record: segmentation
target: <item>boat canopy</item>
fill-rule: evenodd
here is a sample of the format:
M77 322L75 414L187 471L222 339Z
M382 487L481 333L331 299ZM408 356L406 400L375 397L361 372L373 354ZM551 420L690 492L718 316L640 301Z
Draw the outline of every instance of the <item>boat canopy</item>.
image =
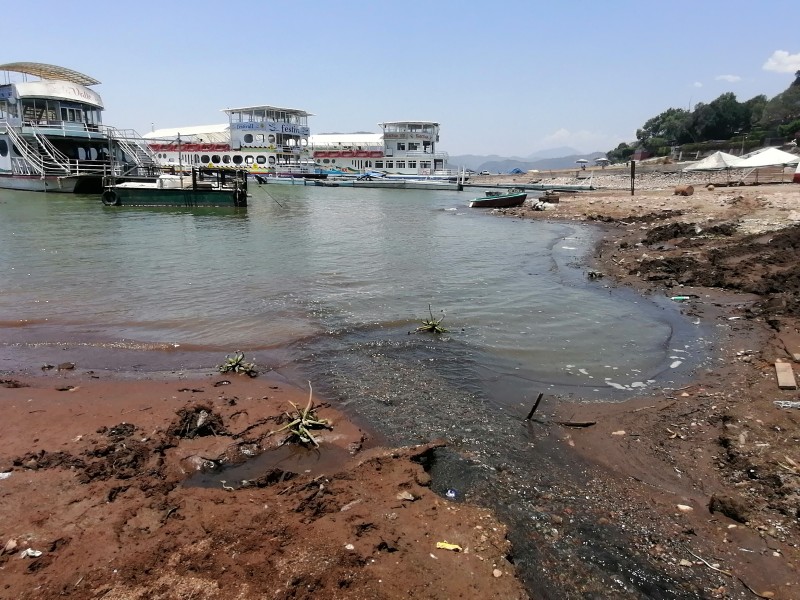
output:
M229 123L219 124L158 129L151 132L145 133L142 137L146 139L172 141L176 141L179 135L182 141L202 143L230 143Z
M31 62L14 62L0 65L0 70L14 72L31 75L46 80L59 80L74 83L85 86L96 85L100 83L98 80L73 70L55 65Z

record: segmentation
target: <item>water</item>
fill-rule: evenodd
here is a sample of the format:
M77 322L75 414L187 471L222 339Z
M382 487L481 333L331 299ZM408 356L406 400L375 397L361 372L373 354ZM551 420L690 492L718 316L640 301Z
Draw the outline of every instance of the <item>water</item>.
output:
M523 420L538 392L573 399L621 398L679 384L703 363L708 342L705 332L679 314L679 305L608 287L608 281L587 279L582 264L597 236L590 226L501 218L467 207L469 199L483 192L372 190L271 185L253 188L247 211L103 207L98 197L0 191L0 370L35 369L43 362L77 356L78 367L138 373L171 370L211 372L229 352L242 350L259 365L303 386L310 379L316 389L399 445L445 437L454 449L435 466L435 488L458 488L460 496L502 508L504 517L518 532L529 526L543 474L531 474L530 463L559 467L543 456ZM514 541L520 568L531 584L540 583L534 571L541 559L523 535ZM411 333L430 312L450 330L443 336Z

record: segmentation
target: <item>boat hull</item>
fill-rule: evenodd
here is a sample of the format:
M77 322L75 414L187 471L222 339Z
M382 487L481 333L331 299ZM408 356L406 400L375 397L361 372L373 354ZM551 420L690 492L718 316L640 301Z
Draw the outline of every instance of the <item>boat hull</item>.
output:
M0 174L0 189L7 189L42 192L65 193L98 193L102 191L102 176L98 175L50 176Z
M523 204L527 198L527 193L519 193L494 196L489 196L482 198L477 198L471 201L469 205L472 208L503 208L519 206Z
M219 207L242 208L247 207L247 193L243 190L203 190L158 188L152 189L128 188L119 186L114 188L109 188L103 194L103 203L109 206L190 207Z

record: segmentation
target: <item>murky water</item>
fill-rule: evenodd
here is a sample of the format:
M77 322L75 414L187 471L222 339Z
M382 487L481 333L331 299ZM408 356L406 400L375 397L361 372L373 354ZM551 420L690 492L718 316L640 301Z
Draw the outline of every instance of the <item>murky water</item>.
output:
M521 533L537 515L534 506L542 488L556 485L542 472L532 473L530 464L543 463L552 471L558 463L522 421L538 393L583 399L616 398L675 384L689 376L706 354L706 333L678 314L678 306L608 287L608 281L587 279L582 264L597 233L585 225L497 218L466 206L481 191L449 192L274 186L254 188L247 211L104 207L98 198L0 191L0 370L31 369L78 352L81 367L126 372L174 370L209 372L235 349L300 385L312 379L315 389L399 444L445 437L453 446L434 470L437 489L457 488L462 496L499 507L516 531L515 547L529 582L537 581L536 551ZM430 312L450 330L443 336L411 333ZM580 474L574 473L572 492L580 488Z

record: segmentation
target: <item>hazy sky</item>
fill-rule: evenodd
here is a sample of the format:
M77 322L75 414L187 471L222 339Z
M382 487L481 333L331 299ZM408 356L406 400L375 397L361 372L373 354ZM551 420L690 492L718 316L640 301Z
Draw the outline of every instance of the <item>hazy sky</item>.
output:
M380 121L416 119L441 123L441 150L454 154L528 155L554 146L572 146L581 152L604 151L635 138L635 130L649 118L671 107L687 108L731 91L741 102L761 93L771 97L787 88L800 66L799 0L708 0L560 2L525 0L470 1L408 0L401 2L351 0L290 2L209 0L76 3L39 0L31 5L17 2L4 6L4 62L27 61L55 64L83 72L101 81L94 89L105 99L104 123L145 133L151 129L226 122L223 108L265 104L304 109L316 115L310 118L311 133L375 131Z

